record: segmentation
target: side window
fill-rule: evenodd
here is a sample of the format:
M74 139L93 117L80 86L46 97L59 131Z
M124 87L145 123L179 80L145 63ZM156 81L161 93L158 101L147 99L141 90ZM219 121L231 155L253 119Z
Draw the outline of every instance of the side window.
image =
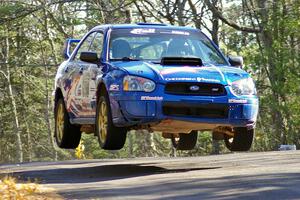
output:
M74 59L75 60L81 60L79 59L80 57L80 53L85 51L89 51L89 50L91 43L93 40L95 36L96 32L94 32L90 34L83 42L79 48Z
M96 52L99 58L101 57L103 46L103 33L97 32L91 45L89 49L89 51L94 52Z

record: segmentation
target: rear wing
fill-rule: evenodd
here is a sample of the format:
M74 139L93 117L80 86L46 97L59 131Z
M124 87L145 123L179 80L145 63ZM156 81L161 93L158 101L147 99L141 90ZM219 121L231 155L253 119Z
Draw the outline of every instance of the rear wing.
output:
M76 47L77 45L81 40L77 39L67 38L69 39L65 39L67 40L65 41L63 50L62 54L64 58L64 59L68 59L69 58Z

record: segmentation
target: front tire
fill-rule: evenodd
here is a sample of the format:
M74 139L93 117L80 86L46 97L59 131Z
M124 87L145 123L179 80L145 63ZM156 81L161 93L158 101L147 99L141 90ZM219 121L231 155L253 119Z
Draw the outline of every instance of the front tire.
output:
M56 101L55 108L55 131L54 135L57 145L61 148L70 149L74 149L79 145L81 137L81 134L80 127L71 124L69 120L69 117L67 111L65 107L64 100L61 98Z
M100 95L97 105L96 114L96 135L98 136L98 140L101 147L102 148L106 150L117 150L122 149L125 143L127 130L124 128L115 127L112 121L112 118L110 105L107 93Z
M173 147L177 149L178 150L192 150L195 146L197 142L198 131L193 131L189 134L179 133L179 137L175 137L173 133L171 139Z
M253 141L254 135L254 129L247 130L247 128L243 127L237 127L239 128L234 128L234 136L224 135L224 141L227 148L231 151L246 151L250 150Z

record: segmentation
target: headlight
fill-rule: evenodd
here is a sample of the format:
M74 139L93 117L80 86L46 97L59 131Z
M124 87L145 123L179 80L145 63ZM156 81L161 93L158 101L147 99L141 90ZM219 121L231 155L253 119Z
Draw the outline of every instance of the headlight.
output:
M123 82L123 90L126 91L137 91L152 92L155 88L155 83L152 81L148 79L136 76L132 76L128 75L124 77Z
M233 94L238 96L241 95L256 95L256 90L255 85L252 79L250 78L245 78L247 79L242 79L234 82L232 83L231 90L233 93Z

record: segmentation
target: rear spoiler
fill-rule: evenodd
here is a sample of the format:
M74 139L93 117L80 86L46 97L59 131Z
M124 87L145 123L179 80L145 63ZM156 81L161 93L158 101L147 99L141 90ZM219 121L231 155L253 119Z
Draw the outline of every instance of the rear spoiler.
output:
M200 58L186 57L163 57L161 60L161 65L181 65L198 66L203 66L202 60Z

